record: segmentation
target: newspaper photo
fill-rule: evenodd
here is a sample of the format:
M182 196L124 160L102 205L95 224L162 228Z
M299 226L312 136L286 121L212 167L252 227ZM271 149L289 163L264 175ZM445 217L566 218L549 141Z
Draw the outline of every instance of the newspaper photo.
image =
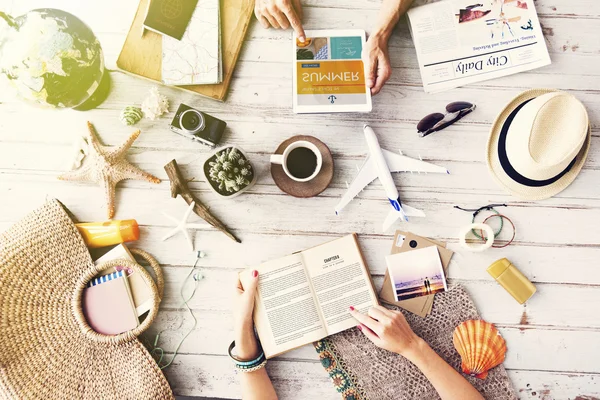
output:
M408 11L409 24L416 50L421 75L425 92L437 92L476 82L542 67L551 63L540 24L535 9L533 0L445 0L413 8Z

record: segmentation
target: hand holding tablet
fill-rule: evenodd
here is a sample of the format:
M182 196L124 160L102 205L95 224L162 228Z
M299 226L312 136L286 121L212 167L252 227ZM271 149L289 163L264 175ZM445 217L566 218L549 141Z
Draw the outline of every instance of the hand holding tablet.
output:
M367 112L372 110L371 92L366 83L364 64L361 58L362 51L365 46L365 30L318 30L306 31L306 38L302 42L294 32L293 39L293 108L295 113Z

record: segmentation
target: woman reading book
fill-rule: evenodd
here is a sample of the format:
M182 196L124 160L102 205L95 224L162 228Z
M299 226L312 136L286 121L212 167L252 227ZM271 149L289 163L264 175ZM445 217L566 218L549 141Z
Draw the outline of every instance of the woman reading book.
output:
M357 326L365 336L377 346L386 350L400 354L410 360L426 376L443 400L483 400L481 394L453 368L448 364L423 340L414 333L401 313L379 306L370 309L367 316L351 308L349 311L357 321ZM253 317L254 303L258 282L258 271L253 271L251 280L244 287L238 279L234 300L235 348L230 351L238 369L243 370L240 375L243 400L273 400L278 398L265 367L266 362L254 332Z
M390 77L392 71L389 57L388 42L394 27L402 15L407 11L413 0L383 0L375 26L370 35L363 53L367 75L367 83L372 95L377 94ZM305 40L305 35L301 20L303 15L300 0L255 0L255 16L264 28L287 29L292 27L301 41Z

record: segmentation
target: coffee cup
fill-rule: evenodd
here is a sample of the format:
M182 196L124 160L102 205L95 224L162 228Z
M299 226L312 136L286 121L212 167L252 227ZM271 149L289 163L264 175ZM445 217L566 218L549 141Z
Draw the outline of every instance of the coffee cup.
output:
M287 146L281 155L276 154L272 155L270 161L274 164L280 164L288 177L293 180L299 182L308 182L317 176L321 169L322 165L322 156L318 148L313 144L307 141L296 141Z

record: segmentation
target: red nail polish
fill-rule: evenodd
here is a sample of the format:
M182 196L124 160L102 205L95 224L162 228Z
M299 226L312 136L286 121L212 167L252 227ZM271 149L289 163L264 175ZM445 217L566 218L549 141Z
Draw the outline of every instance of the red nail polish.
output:
M362 326L361 325L357 325L357 327L361 332L362 330Z
M351 306L348 308L352 311L353 311L356 309L352 306Z
M252 275L255 279L258 275L258 271L257 270L254 270L252 271Z

